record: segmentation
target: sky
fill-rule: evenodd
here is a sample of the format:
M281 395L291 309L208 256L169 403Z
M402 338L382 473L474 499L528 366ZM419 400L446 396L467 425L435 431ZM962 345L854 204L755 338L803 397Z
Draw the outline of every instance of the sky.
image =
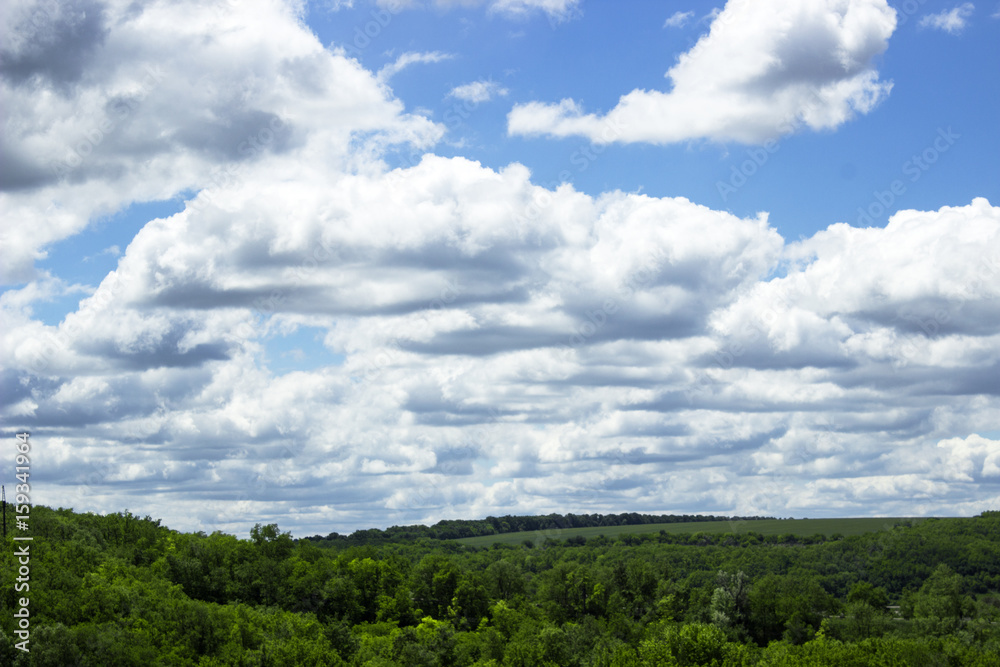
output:
M3 484L14 486L15 432L30 431L32 502L82 511L148 514L179 530L247 534L254 524L276 523L296 536L509 514L645 512L797 517L973 515L1000 504L1000 3L923 0L751 0L611 3L594 0L13 0L0 9L0 86L4 116L0 147L0 417L4 430Z

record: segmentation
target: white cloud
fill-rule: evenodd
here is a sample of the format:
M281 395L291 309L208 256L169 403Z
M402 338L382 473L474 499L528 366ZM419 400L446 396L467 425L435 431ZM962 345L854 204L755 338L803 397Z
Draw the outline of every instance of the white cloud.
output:
M910 514L966 511L996 495L995 442L977 438L1000 422L1000 208L983 199L934 211L901 211L883 228L832 227L788 244L762 215L742 218L679 198L541 188L519 163L496 170L468 160L427 155L416 166L391 170L381 160L389 141L431 146L442 128L407 113L377 76L336 52L325 51L280 6L264 4L192 23L163 3L134 16L113 5L81 73L35 57L22 73L48 93L36 95L5 78L10 109L2 143L9 154L50 156L99 122L110 99L143 99L66 180L44 179L3 192L5 206L31 224L10 238L35 251L78 230L93 210L194 189L181 213L147 222L93 293L44 273L0 296L1 420L36 434L49 478L36 501L93 510L147 512L178 528L244 532L255 523L277 522L299 535L461 516L582 510L843 514ZM304 327L320 329L326 349L343 359L280 375L268 369L269 346ZM71 293L85 295L76 310L54 327L35 318L36 305ZM147 90L131 76L162 60L164 75ZM253 155L240 155L239 144L267 127ZM241 58L213 49L210 33ZM224 142L205 142L229 126Z
M492 0L490 4L490 11L511 17L522 17L537 11L544 12L551 20L560 21L568 19L577 11L581 0Z
M455 7L472 7L486 5L488 13L497 14L509 19L522 19L536 13L544 13L552 22L560 22L569 19L578 11L582 0L377 0L377 5L391 12L398 12L403 10L433 7L440 9L449 9Z
M248 0L242 11L210 3L190 5L182 16L172 2L150 2L137 11L130 2L97 3L82 13L47 13L32 3L18 5L4 25L19 36L41 33L33 39L3 39L6 75L0 81L5 104L6 128L2 138L0 216L21 221L0 230L0 241L7 256L0 279L14 283L32 278L34 261L44 256L44 247L82 231L93 217L120 210L132 202L169 199L178 193L236 180L249 163L268 154L287 154L311 141L327 144L322 159L343 165L364 155L350 150L351 140L360 137L372 148L390 142L407 142L426 147L443 136L443 127L406 112L390 91L354 61L326 50L302 24L293 6L277 0ZM68 46L53 39L67 30L76 36Z
M112 245L92 255L87 256L83 258L83 262L89 262L95 259L106 255L117 258L123 253L118 245Z
M667 18L663 26L664 28L669 27L683 27L694 15L694 11L676 11L674 14Z
M120 506L129 479L151 486L159 470L190 499L174 503L173 525L237 531L266 518L308 534L340 527L430 520L454 515L558 510L570 501L600 512L622 506L787 514L793 511L863 513L873 499L917 498L939 508L970 503L993 476L993 458L952 446L938 470L926 467L922 453L964 428L987 429L1000 415L994 375L999 366L1000 209L983 200L934 212L901 211L883 230L835 226L804 241L786 245L764 218L742 219L681 200L615 192L592 198L565 185L554 192L537 187L519 164L497 172L467 160L427 156L417 167L384 173L344 174L325 165L274 156L248 167L241 182L143 229L129 246L118 270L59 327L46 327L23 316L0 339L11 399L5 419L56 430L69 447L49 493L65 505L85 474L99 475L108 496L92 493L84 502ZM274 377L258 361L263 341L296 322L327 329L326 346L347 357L343 364ZM210 483L214 494L232 494L230 502L208 504L195 491ZM161 512L167 505L148 493L127 503ZM89 463L99 450L113 454L103 473ZM789 265L784 278L765 279L781 261ZM159 443L153 448L122 447L126 441ZM944 479L962 477L962 492Z
M506 96L509 91L496 82L489 80L479 80L455 87L448 94L448 96L472 103L482 103L490 100L496 97Z
M378 71L377 78L381 81L385 82L404 69L412 65L417 64L435 63L450 59L454 56L453 55L434 51L436 52L407 52L402 54L392 63L386 65Z
M972 2L966 2L951 9L922 17L919 23L919 27L939 29L953 35L959 34L966 26L975 9Z
M796 0L765 3L731 0L713 20L710 31L666 73L673 85L670 91L635 90L622 97L617 105L604 116L586 112L574 101L566 98L557 104L537 102L516 105L508 116L508 132L513 135L585 136L594 141L646 142L664 144L697 139L759 143L799 130L803 125L815 130L836 128L857 113L869 113L888 93L892 84L880 81L871 63L885 49L896 24L895 11L882 0L823 0L804 4Z
M840 223L786 248L786 258L800 264L784 277L759 284L733 304L712 314L711 327L726 340L716 353L732 367L780 367L810 358L813 365L826 368L858 366L853 373L872 374L887 366L893 374L915 373L912 391L930 390L932 378L921 375L919 368L971 369L998 364L1000 357L989 350L995 336L994 323L1000 314L993 304L1000 295L1000 249L1000 209L979 198L967 207L946 207L937 212L902 211L893 216L885 228L858 229ZM941 253L931 258L922 253L928 243L940 243Z
M976 478L1000 478L1000 441L988 439L976 434L972 434L965 438L953 438L940 441L937 446L942 451L940 455L940 465L935 470L945 480L961 482L972 482Z

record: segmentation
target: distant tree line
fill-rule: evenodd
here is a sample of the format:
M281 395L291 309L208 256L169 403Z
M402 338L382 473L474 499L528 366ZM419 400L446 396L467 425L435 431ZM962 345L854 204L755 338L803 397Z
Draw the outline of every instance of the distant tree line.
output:
M182 533L128 513L101 516L35 506L32 513L30 654L15 648L15 579L19 572L11 535L0 552L0 667L634 667L1000 667L1000 515L992 511L975 518L902 521L884 530L852 536L766 536L742 530L717 534L662 532L545 539L537 543L474 548L457 541L421 538L365 544L296 540L273 524L253 527L248 540L221 533Z
M656 515L631 512L618 514L552 514L537 516L517 516L507 515L499 517L490 516L480 520L443 520L431 526L419 525L393 526L383 530L375 528L358 530L350 534L332 532L325 537L318 535L306 538L322 547L324 542L356 545L401 540L412 540L424 538L445 540L531 531L555 531L560 529L652 524L724 521L740 522L775 518L766 516L668 515Z

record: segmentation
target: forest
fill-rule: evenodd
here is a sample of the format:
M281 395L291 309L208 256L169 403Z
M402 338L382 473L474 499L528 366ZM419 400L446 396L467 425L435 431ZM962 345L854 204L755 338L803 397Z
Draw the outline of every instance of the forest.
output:
M324 537L317 535L307 538L318 543L328 541L344 544L361 544L400 539L416 539L423 537L438 539L455 539L534 531L546 531L582 528L643 525L670 523L686 523L720 521L729 522L740 522L773 518L760 516L744 517L732 517L713 515L652 515L633 512L607 515L597 514L552 514L541 516L515 516L487 517L481 520L443 520L431 526L417 525L393 526L383 530L375 528L356 531L346 536L333 532Z
M646 533L560 539L559 526L628 521L631 514L572 520L573 516L505 517L507 531L535 523L546 530L545 539L475 548L441 536L462 536L483 521L455 522L424 530L412 527L296 540L276 525L255 525L248 540L221 533L183 533L127 512L102 516L37 506L32 511L29 590L15 591L18 567L12 530L5 540L0 625L0 665L71 667L150 665L243 666L564 667L832 665L1000 666L1000 512L985 512L973 518L901 520L886 529L859 535L764 535L754 532L752 518L734 522L735 532ZM30 651L19 650L15 612L22 596L30 597Z

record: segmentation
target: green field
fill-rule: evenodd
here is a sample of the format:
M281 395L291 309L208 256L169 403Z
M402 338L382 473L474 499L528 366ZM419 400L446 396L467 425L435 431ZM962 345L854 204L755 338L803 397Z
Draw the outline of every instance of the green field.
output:
M525 539L537 544L547 539L563 540L576 536L590 538L602 535L613 538L626 534L641 534L665 532L670 533L742 533L753 532L765 535L775 535L792 534L798 536L826 535L841 534L845 536L877 531L891 528L900 518L870 518L788 519L769 519L737 522L719 521L592 527L519 532L457 539L457 542L474 547L488 547L495 543L510 544L521 544Z

